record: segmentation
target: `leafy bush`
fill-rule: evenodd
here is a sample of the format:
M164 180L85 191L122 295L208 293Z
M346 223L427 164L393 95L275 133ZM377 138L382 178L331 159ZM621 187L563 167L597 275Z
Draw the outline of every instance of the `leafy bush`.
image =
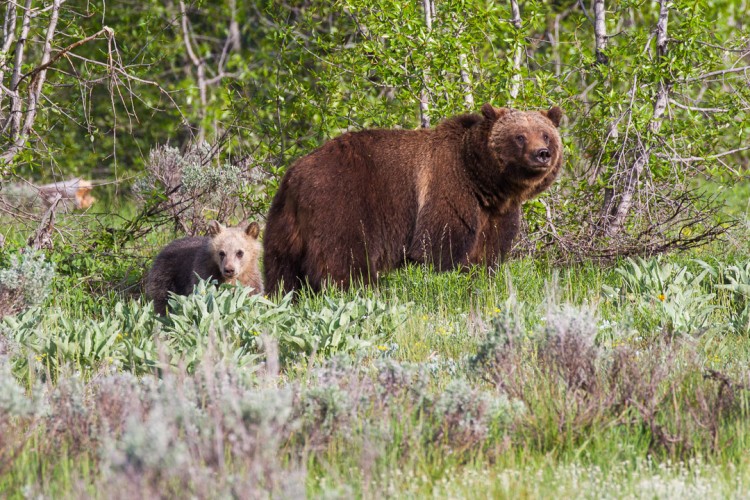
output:
M42 303L49 293L55 273L54 267L51 263L47 262L43 253L33 252L17 253L11 256L8 268L0 270L0 319L6 316L16 314L30 307Z
M140 373L154 369L164 361L174 366L184 363L192 371L209 349L220 348L223 356L242 366L257 366L262 348L261 334L267 335L278 343L280 357L283 362L314 354L328 356L338 353L353 353L386 343L395 330L406 318L407 306L357 295L350 299L326 297L321 307L309 302L293 304L291 294L277 304L259 295L251 295L249 288L229 286L216 287L209 282L203 281L196 286L195 293L185 296L174 295L170 298L171 314L165 318L157 318L150 303L145 305L137 301L117 302L112 310L102 310L101 319L70 316L57 309L45 310L33 308L15 317L6 317L0 325L0 335L33 353L35 357L54 373L57 368L69 363L81 368L93 369L103 363L115 365ZM25 366L28 360L20 359L21 366Z
M732 330L736 333L750 338L750 262L747 262L743 265L736 265L728 266L723 270L723 274L728 283L718 285L717 288L729 291L731 296L729 323Z
M625 264L614 270L621 276L622 283L620 287L603 286L603 292L606 297L617 302L621 306L633 306L636 311L670 335L704 333L708 328L708 321L716 307L711 302L715 297L715 293L705 293L702 284L707 275L716 275L716 271L708 264L698 261L702 268L701 273L695 274L686 267L656 259L646 260L639 257L634 259L628 258Z
M233 217L246 218L249 212L244 208L245 194L251 190L252 179L249 172L239 166L228 163L215 164L213 158L216 153L206 142L196 145L191 145L183 154L176 148L166 145L157 147L151 150L146 167L146 174L134 183L133 192L139 201L146 206L147 212L152 215L163 214L184 232L190 235L205 233L209 219L225 221Z

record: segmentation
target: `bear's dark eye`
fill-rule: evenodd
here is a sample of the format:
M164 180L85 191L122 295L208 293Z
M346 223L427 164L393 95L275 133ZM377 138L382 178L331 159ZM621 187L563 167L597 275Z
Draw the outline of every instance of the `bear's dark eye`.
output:
M222 259L225 257L226 257L226 253L223 251L221 251L220 250L219 255Z
M545 133L543 136L544 141L548 144L549 142L549 138L548 134Z
M242 258L244 254L245 253L241 250L236 252L236 256L239 258Z
M516 139L519 143L520 144L524 144L525 142L525 136L523 135L518 135L517 134Z

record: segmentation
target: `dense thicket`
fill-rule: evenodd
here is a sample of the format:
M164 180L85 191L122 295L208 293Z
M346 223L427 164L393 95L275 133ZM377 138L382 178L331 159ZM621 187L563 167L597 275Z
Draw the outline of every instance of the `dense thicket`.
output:
M747 0L693 1L541 1L431 0L404 2L392 0L286 1L107 2L26 0L2 5L0 117L4 179L59 180L77 174L128 185L133 175L142 174L151 149L166 143L182 148L205 139L212 145L211 156L252 171L249 178L266 188L252 198L253 212L262 214L281 174L291 161L344 130L368 127L419 127L488 102L528 109L561 105L568 114L563 128L567 152L566 172L558 188L527 207L533 236L525 248L552 246L572 255L652 252L689 246L720 232L703 197L691 192L694 177L701 173L741 175L748 165L750 39L746 22Z

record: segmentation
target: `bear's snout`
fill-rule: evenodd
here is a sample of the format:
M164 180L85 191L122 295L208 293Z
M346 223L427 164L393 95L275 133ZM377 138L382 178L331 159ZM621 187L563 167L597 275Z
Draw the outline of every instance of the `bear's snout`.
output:
M223 271L224 276L227 277L233 277L235 274L235 269L232 267L225 267Z
M536 151L534 155L535 159L539 162L545 164L549 162L551 158L551 154L548 148L541 148Z

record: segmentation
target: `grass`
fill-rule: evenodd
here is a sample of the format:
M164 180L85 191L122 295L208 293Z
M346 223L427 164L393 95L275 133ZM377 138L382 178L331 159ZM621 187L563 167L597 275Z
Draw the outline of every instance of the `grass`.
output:
M559 268L531 257L510 261L493 274L483 269L439 274L416 266L385 275L377 287L302 296L297 303L248 297L235 289L204 288L193 296L179 299L173 317L156 320L147 303L111 290L95 296L80 286L102 263L82 262L89 270L72 278L59 271L51 300L1 324L0 335L0 496L9 497L251 496L505 498L743 497L750 489L747 365L750 358L750 335L741 316L749 301L744 289L727 286L748 261L747 232L739 232L728 242L648 261L621 261L607 268L590 262Z

